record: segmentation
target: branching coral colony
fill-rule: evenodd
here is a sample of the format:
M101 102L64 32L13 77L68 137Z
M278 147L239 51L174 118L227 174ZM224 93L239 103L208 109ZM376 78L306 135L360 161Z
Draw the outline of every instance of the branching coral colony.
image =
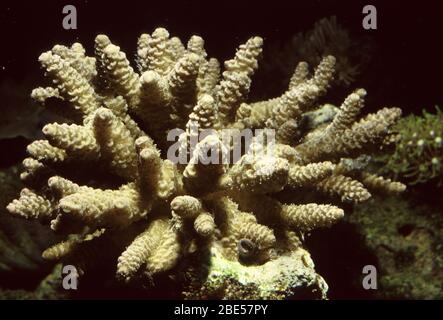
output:
M185 47L177 37L170 37L166 29L158 28L151 35L142 34L138 40L137 59L138 73L134 71L124 53L103 34L95 38L95 57L87 57L81 44L76 43L69 47L57 45L38 59L55 86L34 89L31 97L67 118L65 123L51 123L42 128L47 140L34 141L26 148L30 156L23 161L25 170L21 177L28 186L7 208L14 215L49 223L54 231L67 234L67 240L43 251L43 258L72 262L83 274L93 262L103 263L103 256L114 257L117 279L128 282L149 278L155 280L157 274L171 272L193 253L206 250L219 252L224 259L252 267L278 260L302 248L303 235L316 228L329 227L343 216L343 210L331 204L306 203L302 195L311 191L336 196L345 202L356 203L369 199L371 190L389 193L401 192L405 187L401 184L365 172L356 158L382 148L394 140L395 134L389 130L400 116L400 108L386 108L358 119L366 92L362 88L350 94L329 124L305 129L306 112L321 108L315 101L325 93L333 77L335 57L326 56L311 75L307 64L303 62L297 66L287 91L277 98L253 103L246 102L252 76L257 67L263 40L259 37L253 37L239 47L233 59L225 62L222 74L217 59L207 58L202 37L192 36ZM245 154L236 164L205 165L191 162L186 165L176 165L164 156L168 147L167 132L173 128L188 128L193 120L202 128L214 128L213 133L200 141L190 157L199 157L208 146L216 150L224 147L217 132L224 128L275 128L277 141L272 164L265 156ZM281 201L287 193L297 195L298 204Z

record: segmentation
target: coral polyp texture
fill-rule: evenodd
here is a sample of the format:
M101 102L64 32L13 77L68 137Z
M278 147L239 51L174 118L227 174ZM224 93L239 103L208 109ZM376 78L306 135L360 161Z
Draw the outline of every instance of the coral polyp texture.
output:
M266 101L252 102L247 100L252 77L257 68L263 42L262 38L254 37L241 45L232 59L225 62L223 73L217 59L207 57L202 37L192 36L185 46L177 37L170 37L167 30L159 28L152 33L139 36L135 71L122 50L104 35L96 36L94 57L87 56L81 44L75 43L70 47L57 45L38 58L53 86L34 88L32 97L66 119L65 123L49 123L42 128L46 139L32 142L27 149L30 156L23 161L25 170L21 176L27 186L7 208L14 215L49 223L54 232L66 234L66 240L43 251L43 257L75 265L81 274L109 262L115 270L116 279L124 283L155 283L160 275L188 275L192 280L184 291L186 297L206 297L215 291L221 297L251 297L284 298L295 294L299 287L311 288L324 298L327 286L322 278L316 274L308 252L303 247L304 235L317 228L329 227L342 218L345 211L330 203L312 203L304 195L321 193L343 202L358 203L367 200L373 191L394 194L405 190L403 185L366 172L361 157L380 150L396 140L391 128L402 113L399 108L384 108L375 114L359 117L366 93L363 89L356 90L347 97L340 108L331 113L329 123L314 120L322 106L316 102L327 90L333 78L335 58L327 55L312 72L306 62L299 63L285 92L280 96ZM255 136L248 151L243 150L237 161L218 161L207 163L208 155L233 155L236 150L233 142L247 129L271 129L276 139L260 145L260 134ZM275 282L260 278L260 273L273 269ZM172 142L168 134L175 128L182 129L176 140ZM173 147L185 161L176 161L169 156ZM231 140L224 139L225 129L232 129ZM272 153L256 152L272 144ZM189 148L196 136L199 143Z
M410 115L404 118L396 125L396 129L399 133L400 138L393 153L382 157L378 159L383 165L380 172L390 175L394 178L403 180L411 185L434 181L441 187L443 180L443 112L436 106L436 113L431 113L423 110L423 116Z

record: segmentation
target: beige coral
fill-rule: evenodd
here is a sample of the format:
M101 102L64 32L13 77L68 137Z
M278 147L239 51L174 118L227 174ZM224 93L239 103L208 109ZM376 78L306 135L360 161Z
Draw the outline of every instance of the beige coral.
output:
M153 221L146 230L136 237L121 255L118 260L117 269L117 275L128 281L137 273L142 265L145 264L147 275L170 269L176 262L178 258L180 247L177 240L177 233L171 227L166 219L159 219Z
M401 112L396 108L388 108L358 119L366 92L360 88L346 99L331 123L307 128L301 125L310 111L318 109L317 99L326 93L333 78L335 58L326 55L311 76L306 63L300 63L294 73L287 91L280 96L265 101L251 102L247 100L252 75L257 68L263 42L260 37L253 37L240 47L233 59L226 61L221 75L218 60L207 56L202 37L192 36L186 46L161 27L139 37L137 50L137 71L132 68L124 52L104 35L96 36L94 57L87 57L79 43L71 47L57 46L40 56L40 62L55 86L33 90L32 96L44 105L60 98L76 116L61 123L49 123L42 129L46 139L33 142L27 148L30 157L25 159L22 177L29 187L7 207L12 214L49 222L54 231L72 236L44 252L45 258L69 260L84 269L108 251L114 253L118 278L131 282L142 275L152 278L187 263L185 258L197 250L217 246L226 259L247 264L260 264L300 248L304 234L316 228L329 227L343 216L343 210L331 204L296 203L306 192L319 191L345 201L360 202L370 197L369 188L391 193L403 191L403 185L366 174L362 169L346 170L342 164L345 158L352 159L381 147ZM275 133L272 153L261 153L265 148L255 136L250 151L242 150L236 163L224 160L235 153L235 146L225 142L223 129L235 129L233 139L241 138L240 129L273 129ZM184 153L185 163L177 163L176 158L166 159L172 147ZM167 140L167 133L176 128L182 129L178 142ZM212 129L191 148L185 143L197 138L203 129Z

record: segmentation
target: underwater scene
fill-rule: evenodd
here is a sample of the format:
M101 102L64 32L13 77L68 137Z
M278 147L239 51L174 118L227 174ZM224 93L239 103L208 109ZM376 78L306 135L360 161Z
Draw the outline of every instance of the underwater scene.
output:
M116 1L52 1L1 1L0 6L0 29L2 44L0 59L0 300L158 299L162 300L443 300L443 45L438 2L350 1Z

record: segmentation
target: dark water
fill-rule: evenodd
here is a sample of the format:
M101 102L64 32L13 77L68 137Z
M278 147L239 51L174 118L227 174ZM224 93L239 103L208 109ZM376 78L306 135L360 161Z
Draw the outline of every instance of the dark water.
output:
M39 75L38 55L56 43L71 43L78 40L88 49L92 49L93 40L96 34L105 33L128 53L135 52L136 37L143 31L151 31L158 26L164 26L173 34L185 39L194 34L201 35L205 40L208 53L222 60L230 57L238 44L255 34L264 37L266 47L277 41L284 41L298 32L311 28L316 20L336 14L340 24L350 31L354 38L371 36L375 44L375 49L372 53L371 66L354 86L364 86L369 92L369 99L385 105L397 105L410 112L441 103L441 84L438 75L443 71L440 12L437 1L370 1L378 10L378 30L367 31L362 28L362 8L368 1L171 1L68 1L78 9L78 29L66 31L62 27L62 8L67 1L2 1L0 8L0 31L2 41L0 79L11 78L20 81L29 76Z

